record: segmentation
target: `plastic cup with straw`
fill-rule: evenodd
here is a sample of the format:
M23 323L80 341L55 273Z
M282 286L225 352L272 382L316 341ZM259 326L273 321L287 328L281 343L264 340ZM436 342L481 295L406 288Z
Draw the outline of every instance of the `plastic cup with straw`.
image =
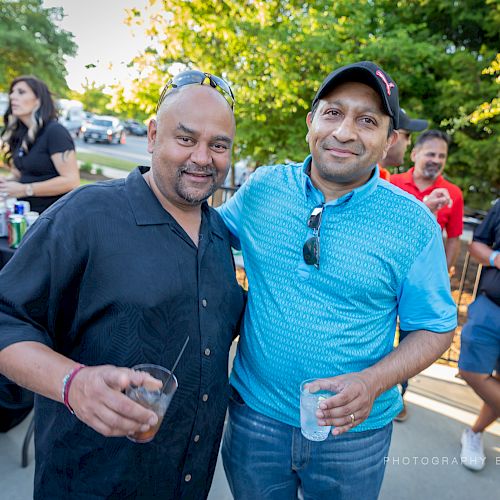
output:
M189 336L188 336L171 370L165 368L158 365L150 364L142 364L132 367L133 370L146 372L156 379L163 382L161 390L149 390L144 386L137 386L131 385L126 390L126 395L144 407L150 409L156 413L158 417L158 421L156 425L151 427L145 432L138 432L126 437L135 443L146 443L152 440L159 429L165 414L178 387L178 381L173 373L179 362L189 341Z

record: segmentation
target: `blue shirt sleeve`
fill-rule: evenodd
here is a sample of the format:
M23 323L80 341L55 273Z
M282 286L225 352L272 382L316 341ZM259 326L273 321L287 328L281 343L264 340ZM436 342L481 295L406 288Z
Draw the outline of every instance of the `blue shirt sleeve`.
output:
M231 246L239 250L241 249L240 238L240 234L242 222L244 206L244 201L245 195L252 180L252 175L225 204L216 208L232 236L231 241Z
M399 292L398 312L400 320L400 328L404 331L427 330L437 333L445 333L457 328L457 308L451 294L449 277L447 270L446 259L441 235L437 226L434 236L416 259L406 277L402 282Z

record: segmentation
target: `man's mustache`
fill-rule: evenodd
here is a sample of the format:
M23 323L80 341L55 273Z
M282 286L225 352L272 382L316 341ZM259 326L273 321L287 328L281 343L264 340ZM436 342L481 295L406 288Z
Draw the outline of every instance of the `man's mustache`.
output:
M209 167L201 168L198 166L184 166L179 169L180 174L181 173L193 174L197 175L216 176L217 173L215 168L213 167Z
M335 148L336 149L348 151L354 154L359 155L363 154L365 152L365 148L361 144L355 143L349 143L348 145L339 143L333 139L325 139L321 144L322 148L327 149L331 149Z

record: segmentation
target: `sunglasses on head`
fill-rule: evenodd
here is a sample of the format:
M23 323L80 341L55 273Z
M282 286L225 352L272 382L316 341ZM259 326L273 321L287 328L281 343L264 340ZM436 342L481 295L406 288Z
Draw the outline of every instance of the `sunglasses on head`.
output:
M303 248L303 254L304 262L308 265L312 265L317 269L319 269L320 253L320 232L322 216L325 207L322 205L313 209L307 221L307 226L311 229L313 229L313 235L305 241Z
M203 85L207 84L209 85L223 95L233 110L235 101L233 92L227 82L221 78L198 70L189 70L180 73L170 80L163 89L156 108L156 113L159 110L166 96L171 89L182 87L188 85L196 84Z

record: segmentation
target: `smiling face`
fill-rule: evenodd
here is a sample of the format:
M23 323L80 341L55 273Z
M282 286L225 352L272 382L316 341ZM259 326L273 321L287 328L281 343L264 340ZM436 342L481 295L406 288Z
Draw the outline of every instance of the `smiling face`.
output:
M384 112L379 94L369 86L355 82L347 82L336 87L320 101L314 115L309 113L307 117L308 133L307 138L312 156L311 177L314 183L321 189L321 184L354 188L366 182L369 178L375 164L384 157L388 149L397 136L394 132L388 137L390 117Z
M40 105L40 101L31 88L25 81L19 81L13 86L9 95L10 104L12 112L12 115L20 119L26 118L30 118L34 110L38 109Z
M448 145L444 140L437 138L431 138L416 147L412 150L411 158L414 163L414 175L417 179L421 179L427 181L434 181L443 171L446 164L448 149Z
M192 208L211 196L223 182L228 172L231 162L231 151L235 133L235 126L233 113L226 101L217 91L208 86L190 85L180 88L166 99L160 109L157 121L151 120L148 133L148 149L152 154L152 178L163 200L182 208Z

